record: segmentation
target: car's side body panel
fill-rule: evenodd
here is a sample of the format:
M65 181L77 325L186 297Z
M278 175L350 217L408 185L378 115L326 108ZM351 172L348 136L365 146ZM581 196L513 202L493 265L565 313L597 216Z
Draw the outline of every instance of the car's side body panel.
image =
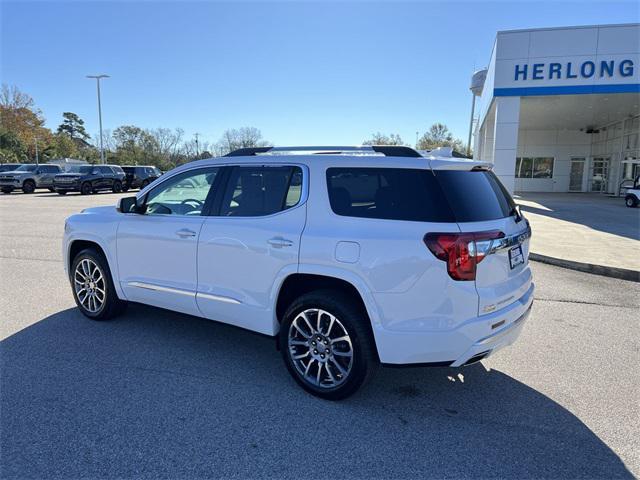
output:
M197 287L197 278L196 263L198 244L198 236L205 218L198 216L147 215L123 214L117 231L117 257L120 286L129 300L174 310L193 315L200 315L195 298ZM194 236L181 236L179 232L188 230L194 232Z

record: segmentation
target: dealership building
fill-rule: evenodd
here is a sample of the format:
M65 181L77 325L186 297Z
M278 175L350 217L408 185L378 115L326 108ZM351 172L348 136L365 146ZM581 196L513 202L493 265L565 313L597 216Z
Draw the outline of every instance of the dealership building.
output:
M551 192L597 192L617 194L621 185L640 174L640 24L624 24L537 29L497 32L487 70L475 74L472 89L477 97L478 118L474 131L474 158L493 161L495 172L511 191Z

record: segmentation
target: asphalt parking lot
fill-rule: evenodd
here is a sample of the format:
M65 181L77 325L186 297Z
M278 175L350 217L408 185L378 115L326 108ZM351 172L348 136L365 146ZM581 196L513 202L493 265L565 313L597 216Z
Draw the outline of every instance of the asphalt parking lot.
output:
M89 322L76 311L61 262L60 246L65 216L86 207L116 203L117 194L59 196L48 193L0 195L0 364L1 478L203 478L361 478L632 478L640 475L640 284L533 264L537 290L533 312L518 343L479 364L462 369L435 368L380 369L367 387L347 401L332 403L313 398L294 385L270 339L221 324L134 304L123 317L111 322Z

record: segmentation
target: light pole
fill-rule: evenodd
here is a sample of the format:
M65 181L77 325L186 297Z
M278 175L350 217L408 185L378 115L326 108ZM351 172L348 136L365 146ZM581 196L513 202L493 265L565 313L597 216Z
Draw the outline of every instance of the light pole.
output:
M103 74L99 75L88 75L85 77L96 79L97 89L98 110L99 118L100 142L100 151L101 163L103 164L105 163L103 143L102 119L101 110L100 80L100 79L105 78L109 78L109 75Z

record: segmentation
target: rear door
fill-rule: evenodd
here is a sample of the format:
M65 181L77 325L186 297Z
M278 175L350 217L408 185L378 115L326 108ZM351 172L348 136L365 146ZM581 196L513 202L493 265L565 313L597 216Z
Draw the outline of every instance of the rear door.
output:
M531 284L531 272L528 264L530 229L528 222L515 212L515 202L493 173L488 171L436 170L436 176L446 195L461 232L485 232L498 231L504 234L501 239L477 243L478 252L486 250L486 254L476 266L476 287L479 297L479 315L487 314L505 307L516 301L526 293Z
M198 282L197 303L202 314L208 318L232 324L265 334L274 334L276 326L274 293L277 285L286 275L297 272L300 241L306 218L306 208L307 176L305 167L293 165L253 166L235 166L229 169L225 192L202 226L197 256Z

